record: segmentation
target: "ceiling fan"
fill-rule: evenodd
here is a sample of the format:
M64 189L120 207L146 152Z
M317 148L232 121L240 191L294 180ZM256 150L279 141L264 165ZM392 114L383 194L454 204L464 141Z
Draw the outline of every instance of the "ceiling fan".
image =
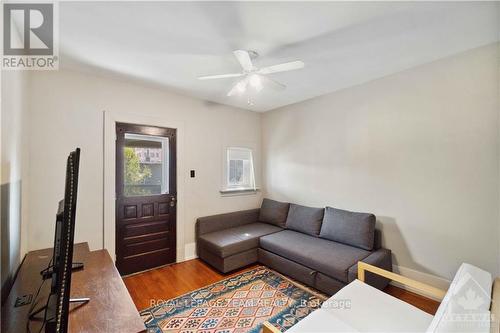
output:
M286 89L285 85L272 79L267 76L269 74L294 70L303 68L305 64L301 61L294 61L266 67L260 68L255 67L252 62L252 58L256 58L258 55L255 51L235 50L233 53L240 64L243 70L241 73L233 73L198 77L199 80L204 80L243 77L231 89L227 94L228 97L237 94L242 94L247 90L249 86L255 89L257 92L263 89L263 82L274 88L281 90Z

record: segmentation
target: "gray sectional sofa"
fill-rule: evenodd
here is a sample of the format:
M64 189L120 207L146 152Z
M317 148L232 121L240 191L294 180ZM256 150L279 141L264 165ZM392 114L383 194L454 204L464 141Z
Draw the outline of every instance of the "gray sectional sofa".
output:
M305 284L331 295L353 280L357 278L357 262L362 261L392 271L391 251L380 246L380 232L374 228L376 219L373 214L351 212L330 207L322 208L314 208L264 199L261 208L198 218L196 225L197 254L199 258L224 273L258 262ZM376 288L382 289L387 285L388 280L368 273L365 281Z

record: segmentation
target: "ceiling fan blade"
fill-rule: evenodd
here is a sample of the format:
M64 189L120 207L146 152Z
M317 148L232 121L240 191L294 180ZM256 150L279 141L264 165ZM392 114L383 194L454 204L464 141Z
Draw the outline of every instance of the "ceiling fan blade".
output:
M233 53L242 67L245 71L250 71L254 69L249 53L245 50L234 50Z
M287 71L299 69L303 68L306 65L301 61L292 61L294 62L289 62L271 66L262 68L261 69L257 71L257 73L262 74L269 74Z
M264 75L260 75L260 77L264 82L266 86L270 86L275 89L279 90L283 90L286 89L286 85L283 84Z
M237 82L231 89L227 94L228 97L232 96L236 94L240 94L246 91L249 80L248 77L248 76L243 79Z
M217 79L230 78L235 77L239 77L245 75L242 73L231 73L229 74L212 75L206 76L201 76L197 78L200 80L204 80Z

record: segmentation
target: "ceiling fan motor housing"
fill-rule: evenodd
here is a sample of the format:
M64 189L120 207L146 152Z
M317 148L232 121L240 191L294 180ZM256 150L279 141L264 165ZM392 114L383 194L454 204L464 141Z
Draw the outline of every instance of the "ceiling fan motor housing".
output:
M247 50L248 53L251 59L255 59L259 57L259 56L258 52L257 52L253 50Z

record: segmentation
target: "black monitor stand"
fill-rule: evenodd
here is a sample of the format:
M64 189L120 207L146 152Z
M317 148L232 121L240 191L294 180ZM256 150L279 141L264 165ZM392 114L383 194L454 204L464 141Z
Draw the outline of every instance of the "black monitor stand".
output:
M53 266L50 266L40 271L43 280L51 279L52 278L53 270ZM45 318L40 318L36 317L37 314L45 310L48 306L48 304L36 310L30 314L29 319L32 320L37 319L42 320ZM70 299L69 302L71 303L82 303L84 304L90 301L90 298L84 297L79 298ZM84 268L84 263L79 262L76 262L72 263L72 271L75 271L80 270Z
M45 270L40 271L41 276L42 274L42 279L45 280L52 278L53 270L53 266L50 266L50 267L43 269ZM72 263L72 271L76 271L80 270L84 268L84 264L80 262L76 262Z
M45 318L37 318L36 315L41 312L45 310L48 306L46 304L30 314L29 317L30 320L37 319L43 320ZM71 303L87 303L91 300L90 299L89 297L81 297L77 298L72 298L68 301Z

